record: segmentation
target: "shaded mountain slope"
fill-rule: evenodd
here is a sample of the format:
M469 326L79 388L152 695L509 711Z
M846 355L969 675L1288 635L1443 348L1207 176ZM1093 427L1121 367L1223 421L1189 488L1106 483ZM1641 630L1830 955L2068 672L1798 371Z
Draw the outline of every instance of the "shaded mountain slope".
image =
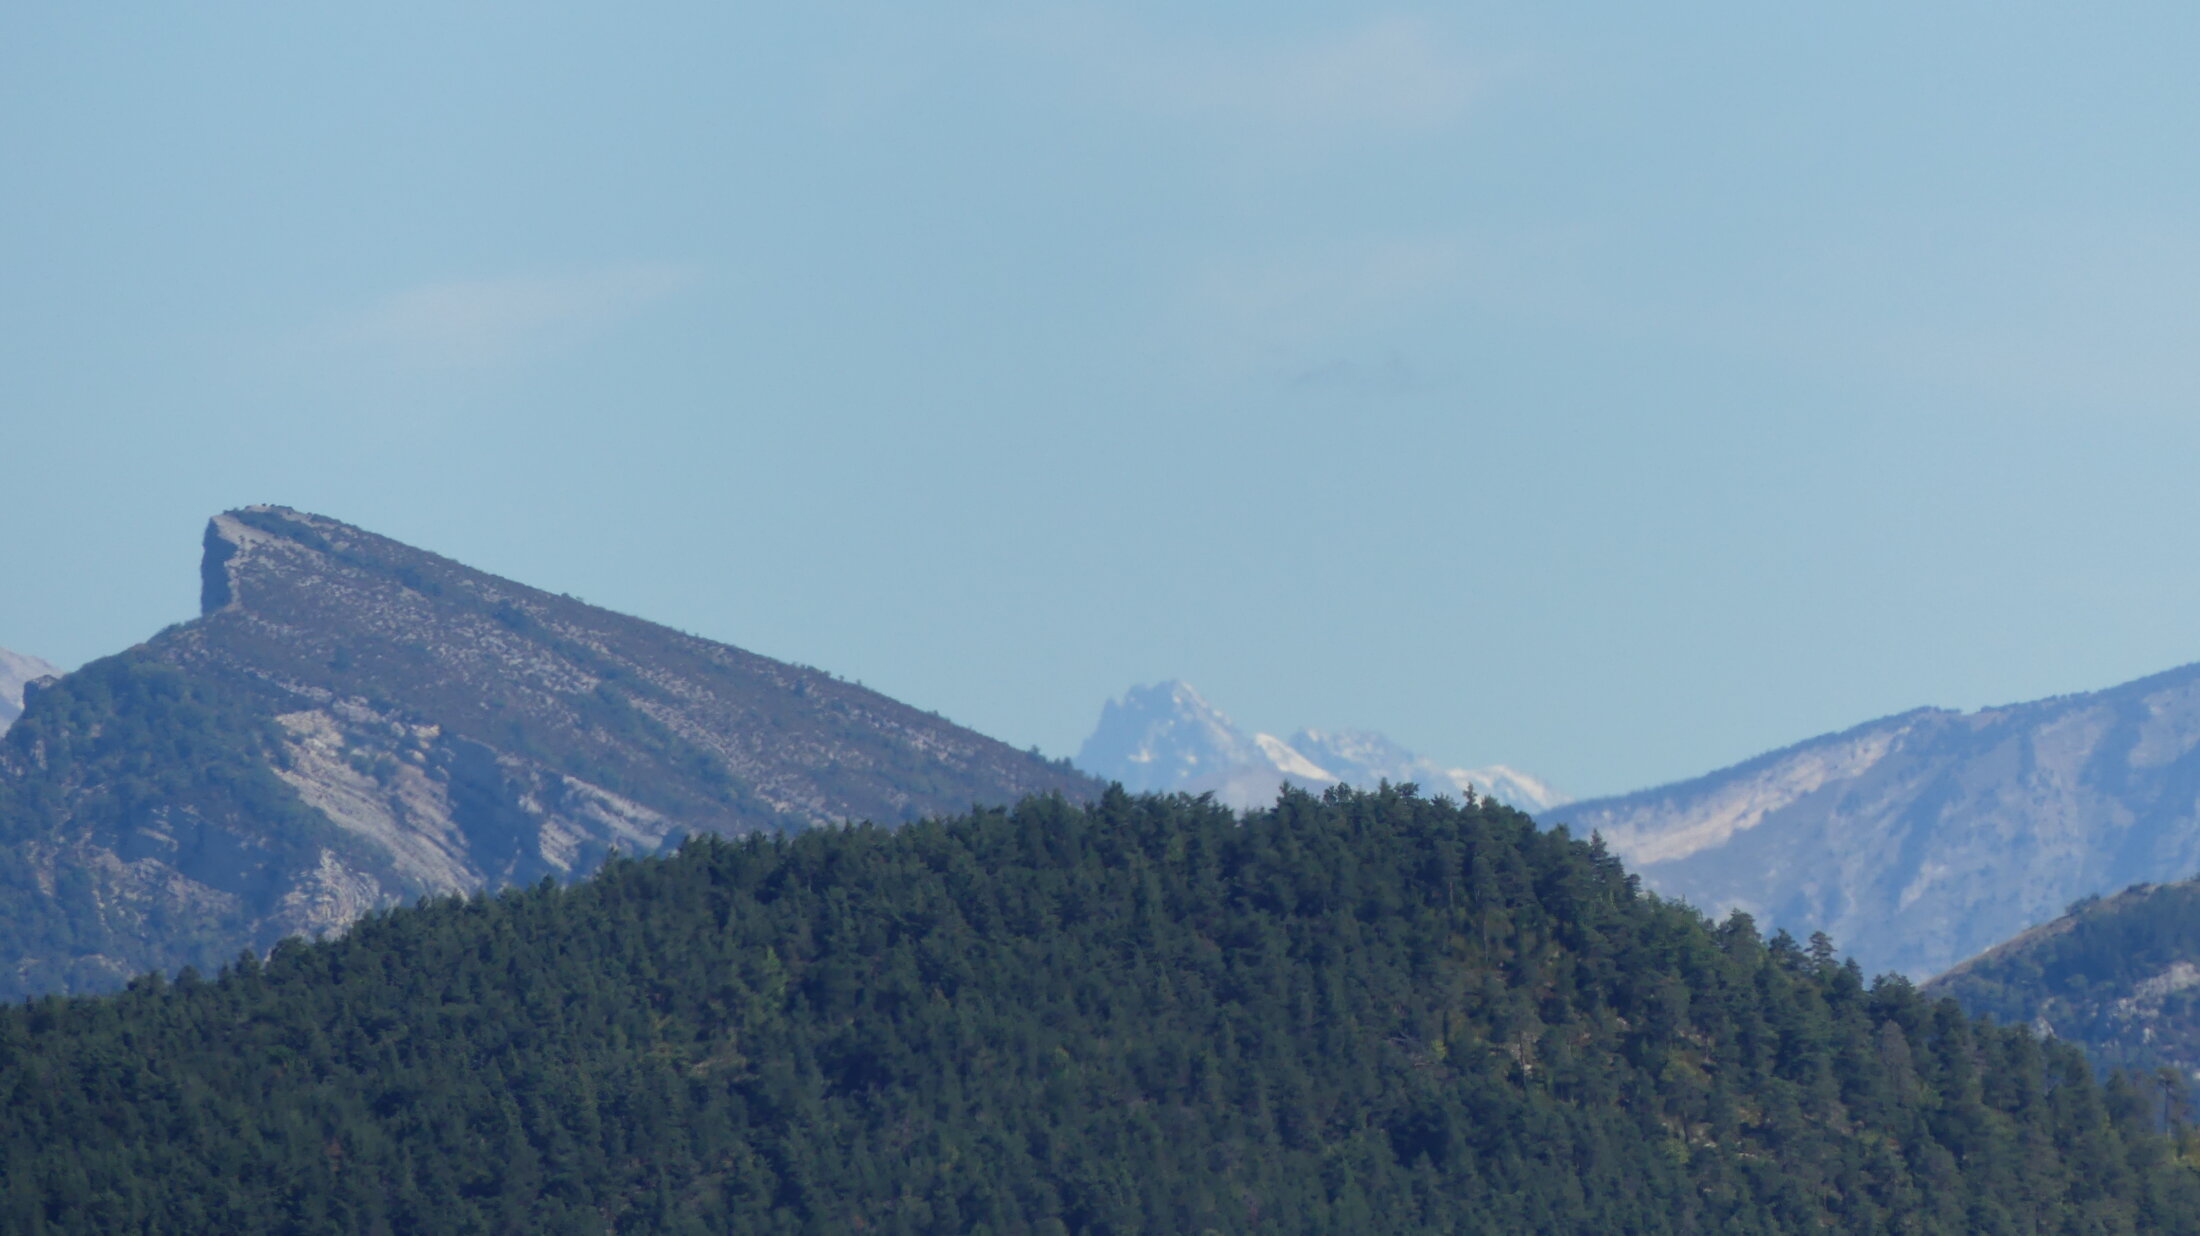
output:
M2105 898L2086 898L2064 914L1951 969L1926 986L1929 993L1954 998L1970 1011L2081 1045L2101 1066L2145 1071L2167 1067L2200 1081L2200 879L2163 885L2139 885Z
M2094 1078L2076 1051L1976 1021L1894 979L1867 987L1853 968L1643 895L1614 859L1505 808L1333 791L1239 819L1216 805L1111 793L1084 811L1055 798L902 829L822 829L788 839L696 840L671 859L618 862L590 882L388 911L325 945L290 944L211 981L141 982L123 996L0 1008L0 1231L1197 1233L1202 1232L1793 1234L2185 1233L2200 1227L2195 1148L2153 1134L2156 1096Z
M2075 899L2141 882L2178 879L2200 870L2200 666L2189 666L2103 691L1965 713L1924 708L1809 741L1678 785L1553 809L1548 818L1600 833L1653 887L1715 911L1738 907L1794 932L1826 930L1868 967L1928 976L2056 914Z
M218 515L207 528L201 617L32 693L24 717L0 742L0 995L107 984L148 967L211 963L293 932L328 930L395 899L583 873L613 850L650 853L684 832L744 833L857 818L894 823L1041 792L1097 793L1090 779L847 682L513 583L328 519L261 506Z

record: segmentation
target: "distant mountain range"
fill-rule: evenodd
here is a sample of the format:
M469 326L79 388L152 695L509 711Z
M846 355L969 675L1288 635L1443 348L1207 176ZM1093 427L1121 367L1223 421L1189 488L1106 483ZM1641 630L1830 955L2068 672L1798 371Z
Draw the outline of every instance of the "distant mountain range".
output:
M217 963L295 932L325 932L398 900L582 874L612 851L654 853L687 832L735 834L855 819L894 823L1052 791L1085 799L1101 789L1089 778L848 682L507 581L332 520L278 507L251 507L215 516L205 533L201 617L34 690L0 748L0 996L105 986L148 968Z
M1245 730L1182 681L1139 687L1108 703L1075 763L1045 761L814 669L792 666L514 583L320 516L256 506L218 515L206 530L201 617L29 690L23 713L0 739L0 996L103 987L147 968L210 964L297 931L325 933L396 900L582 874L612 851L655 852L690 831L735 834L862 818L891 824L1050 791L1088 799L1111 779L1133 790L1208 793L1237 810L1270 804L1280 788L1415 782L1431 792L1489 797L1603 839L1650 887L1720 915L1733 908L1800 935L1822 929L1870 970L1929 977L2052 918L2079 899L2200 873L2200 665L2101 691L1969 713L1924 708L1814 739L1687 782L1578 804L1517 769L1440 763L1374 732L1302 729L1286 737ZM58 673L37 659L0 653L0 718L23 683ZM2143 984L2162 975L2133 971L2101 982Z
M1283 785L1316 790L1341 783L1369 789L1382 782L1419 784L1429 791L1463 796L1468 790L1532 812L1568 801L1564 795L1526 774L1499 765L1472 769L1447 766L1411 752L1381 734L1368 731L1301 729L1287 740L1265 733L1247 733L1182 680L1133 688L1104 707L1097 727L1080 749L1076 766L1135 791L1213 793L1218 801L1240 810L1271 805Z
M0 648L0 730L4 730L20 715L25 684L44 677L58 675L62 672L53 665L38 658Z
M2060 913L2073 901L2135 883L2177 880L2200 870L2200 666L2187 666L2111 689L1970 712L1923 708L1810 740L1677 785L1564 806L1542 817L1598 833L1651 887L1717 913L1739 907L1770 927L1824 931L1869 969L1927 977Z

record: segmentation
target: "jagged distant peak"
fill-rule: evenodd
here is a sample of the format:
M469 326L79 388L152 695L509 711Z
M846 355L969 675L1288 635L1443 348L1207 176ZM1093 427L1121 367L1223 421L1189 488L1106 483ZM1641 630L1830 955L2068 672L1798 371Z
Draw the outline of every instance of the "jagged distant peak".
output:
M50 676L56 676L63 672L60 668L38 657L0 647L0 680L14 684L13 689L19 690L22 683Z
M1383 782L1421 784L1433 792L1494 797L1531 811L1567 802L1568 798L1534 777L1497 765L1479 769L1451 768L1412 752L1380 732L1351 729L1299 729L1287 739L1266 733L1248 733L1186 682L1171 680L1133 688L1104 706L1099 724L1080 750L1078 766L1136 790L1210 792L1234 808L1245 809L1268 805L1285 784L1315 790L1342 783L1369 788Z
M1097 728L1081 747L1077 763L1089 769L1101 768L1132 790L1176 790L1233 768L1262 763L1263 757L1252 737L1180 679L1130 688L1121 699L1106 702Z
M1188 683L1179 678L1128 689L1118 706L1144 715L1176 721L1188 721L1236 732L1234 722Z
M0 731L4 731L21 712L24 689L27 684L62 672L59 668L40 658L0 648Z

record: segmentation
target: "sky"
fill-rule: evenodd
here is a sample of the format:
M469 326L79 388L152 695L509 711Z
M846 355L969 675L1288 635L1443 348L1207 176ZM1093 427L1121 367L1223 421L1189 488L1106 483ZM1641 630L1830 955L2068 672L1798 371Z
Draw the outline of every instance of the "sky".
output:
M2200 657L2200 78L2189 72L2200 8L2160 5L1545 6L872 4L804 5L10 5L0 10L0 443L9 513L0 547L0 645L73 667L195 614L199 533L216 510L271 501L339 518L503 575L856 680L1018 745L1072 755L1111 695L1179 676L1249 727L1372 727L1440 760L1517 766L1579 796L1647 787L1919 704L1969 708L2106 686Z

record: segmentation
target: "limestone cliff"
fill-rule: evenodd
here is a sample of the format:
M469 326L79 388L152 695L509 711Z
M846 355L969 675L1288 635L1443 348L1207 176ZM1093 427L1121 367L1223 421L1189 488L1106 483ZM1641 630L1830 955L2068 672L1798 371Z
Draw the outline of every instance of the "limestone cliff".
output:
M211 963L293 932L327 932L392 901L584 873L613 851L651 854L687 832L745 833L860 819L891 823L1054 790L1082 797L1098 787L1080 775L850 683L488 575L332 520L271 506L219 514L206 530L201 617L32 693L25 716L0 746L0 957L0 994L103 986L147 967Z

